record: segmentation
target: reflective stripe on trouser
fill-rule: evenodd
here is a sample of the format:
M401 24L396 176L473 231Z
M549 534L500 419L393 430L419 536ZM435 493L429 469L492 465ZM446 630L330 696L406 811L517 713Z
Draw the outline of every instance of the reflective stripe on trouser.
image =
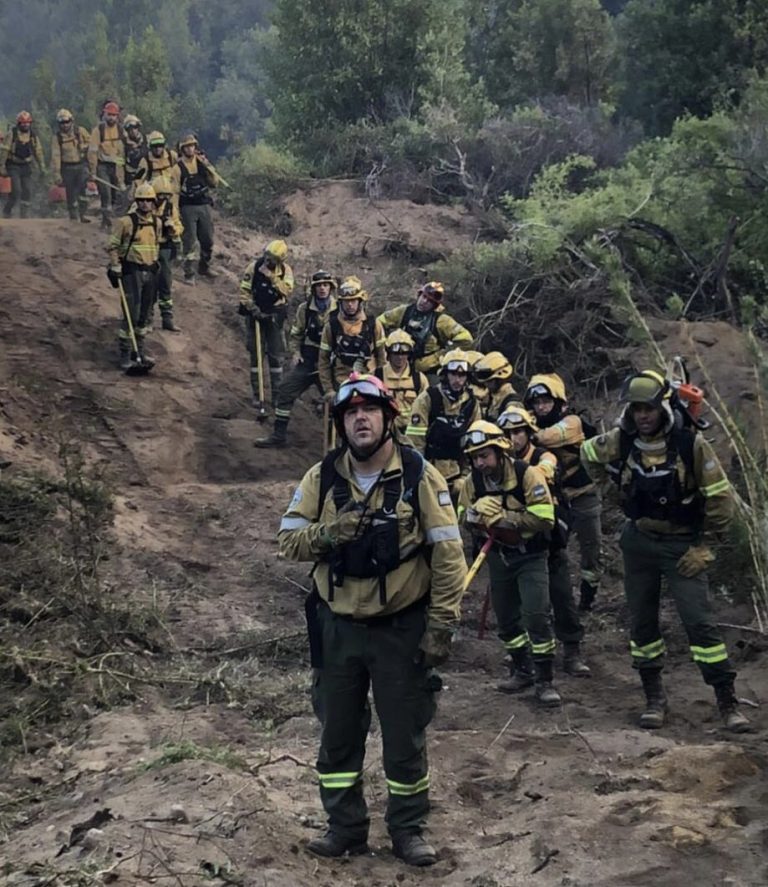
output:
M688 638L692 655L706 683L714 685L731 683L736 676L717 626L711 604L706 573L691 578L680 576L676 563L693 541L693 537L642 533L629 521L622 532L620 546L623 554L625 575L624 584L631 621L631 649L633 664L636 668L658 670L663 667L665 650L659 627L659 614L662 577L666 578L669 594L674 601Z
M550 617L547 557L547 552L532 554L515 554L505 550L503 558L496 549L492 549L488 556L488 561L491 589L491 598L498 626L498 634L508 651L522 648L519 639L527 635L534 661L550 659L554 656L555 644ZM510 643L518 644L514 649Z
M7 172L11 182L11 192L7 195L4 207L4 215L9 218L17 201L21 202L21 210L28 208L31 200L32 164L19 164L7 163Z
M598 493L593 491L578 496L571 500L571 534L577 538L580 555L580 577L593 586L599 585L602 568L602 545L601 514L602 506L601 499Z
M282 319L271 318L260 321L263 347L262 356L269 368L270 379L273 386L272 399L276 396L278 388L282 381L282 363L285 347L282 324ZM258 394L258 367L255 340L255 322L249 317L243 317L244 341L250 357L251 375L251 386L254 394Z
M554 633L556 638L563 643L572 643L579 642L583 639L584 631L574 599L569 569L567 549L558 548L550 551L548 559L549 579L549 594L554 620Z
M352 777L363 769L366 739L371 719L367 690L371 688L381 728L384 767L388 789L387 822L390 832L423 829L429 809L428 792L429 781L425 729L435 712L435 695L428 682L431 673L416 663L419 645L426 623L426 609L418 608L370 625L336 617L323 603L318 611L322 635L322 668L316 670L312 695L314 710L322 725L321 744L317 762L321 797L331 829L347 838L363 839L367 836L369 820L361 780Z
M320 392L319 378L317 370L310 365L302 363L297 366L290 368L284 376L277 392L274 407L275 417L282 419L287 423L290 417L294 402L314 384Z
M165 315L172 314L173 309L172 286L172 269L171 250L170 246L160 247L158 260L160 266L157 278L157 300L161 313Z
M183 251L185 258L185 271L192 271L190 263L198 256L197 247L199 243L199 270L207 269L211 261L213 247L214 229L210 205L203 204L201 205L181 205L179 210L184 228L182 236Z
M131 317L137 339L141 339L146 335L156 292L156 274L148 270L144 271L134 267L123 274L123 285ZM127 323L123 315L118 337L122 340L130 340Z
M85 193L86 186L89 175L89 171L86 162L81 163L61 164L61 176L65 189L67 206L72 218L74 213L83 215L87 209L87 197Z

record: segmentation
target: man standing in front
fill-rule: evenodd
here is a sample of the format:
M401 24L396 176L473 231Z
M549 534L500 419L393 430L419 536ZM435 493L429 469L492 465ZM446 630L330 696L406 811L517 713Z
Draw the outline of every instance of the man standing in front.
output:
M434 714L440 679L431 669L447 660L459 615L466 568L459 531L445 479L414 450L399 445L392 436L397 410L392 395L376 376L353 373L336 393L333 412L342 447L311 468L303 478L283 518L278 538L282 555L296 561L315 561L314 590L306 604L314 671L313 705L323 727L317 766L322 801L328 817L328 833L308 843L310 851L326 858L367 852L369 817L361 783L366 740L371 718L367 692L371 686L381 726L388 799L386 819L395 855L413 866L434 864L437 855L423 835L429 808L429 781L425 729Z

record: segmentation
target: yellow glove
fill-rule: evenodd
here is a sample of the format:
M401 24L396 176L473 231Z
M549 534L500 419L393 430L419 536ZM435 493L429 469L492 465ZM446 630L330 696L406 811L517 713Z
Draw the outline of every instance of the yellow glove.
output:
M490 527L502 519L504 515L504 510L501 497L491 496L484 496L479 499L473 504L472 508L485 526Z
M710 548L705 545L691 545L677 562L677 570L683 577L692 578L698 575L707 569L710 564L715 561L715 555Z

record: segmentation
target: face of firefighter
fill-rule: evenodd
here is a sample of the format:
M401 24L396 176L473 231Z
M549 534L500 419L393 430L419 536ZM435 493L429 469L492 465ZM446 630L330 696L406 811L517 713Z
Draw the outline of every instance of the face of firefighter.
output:
M409 352L397 351L388 351L388 357L389 363L396 372L401 372L407 367L409 356Z
M187 158L191 158L194 157L197 151L197 146L193 144L187 144L189 145L184 145L181 149L183 156Z
M493 477L500 475L501 461L501 457L499 452L494 446L489 446L481 449L470 454L473 467L485 477Z
M424 313L428 313L434 310L436 306L435 303L424 294L418 294L416 301L416 307L419 312Z
M515 455L518 456L522 455L526 452L529 442L529 431L525 428L520 428L516 429L513 429L508 432L508 436L512 444Z
M137 207L140 214L146 215L151 213L156 208L156 204L154 199L147 199L141 198L136 200Z
M316 297L322 300L328 299L331 293L332 288L330 282L323 282L315 284L314 283L313 290Z
M663 421L663 413L661 408L643 403L631 403L631 409L632 417L640 434L646 436L651 436L659 430Z
M362 303L362 299L345 299L341 301L341 309L344 315L350 318L354 318L358 313Z
M467 373L461 370L457 371L452 371L448 370L446 374L449 387L454 392L461 392L466 386L468 378Z
M62 132L68 133L72 129L73 125L73 121L70 119L62 121L59 122L59 127Z
M156 144L151 146L150 150L153 155L157 158L161 157L165 149L165 145L161 144Z
M368 402L353 405L344 412L343 421L346 438L363 460L378 449L385 431L385 416L384 411L380 405Z
M117 115L109 113L107 113L104 118L105 122L108 126L114 126L117 121Z
M549 415L552 411L555 405L555 400L550 395L542 394L536 396L533 400L533 409L536 416L541 417Z

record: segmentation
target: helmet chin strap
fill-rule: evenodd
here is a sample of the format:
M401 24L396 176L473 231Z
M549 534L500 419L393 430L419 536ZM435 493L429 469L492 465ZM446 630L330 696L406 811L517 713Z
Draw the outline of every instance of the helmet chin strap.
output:
M557 399L554 404L552 410L546 415L542 417L537 417L537 422L540 428L547 428L557 423L562 418L563 412L563 402Z
M349 440L343 430L343 421L341 424L341 430L340 435L348 447L351 454L356 461L360 462L364 462L369 460L378 452L388 439L393 438L392 429L395 420L390 419L381 436L378 442L371 451L363 451L355 447Z

